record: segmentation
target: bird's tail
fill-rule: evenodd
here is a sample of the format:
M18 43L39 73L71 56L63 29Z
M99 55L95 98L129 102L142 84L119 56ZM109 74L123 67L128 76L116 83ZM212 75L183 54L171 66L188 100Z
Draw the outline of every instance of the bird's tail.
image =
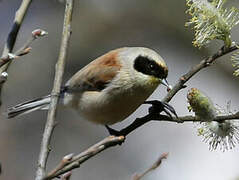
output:
M40 110L45 110L49 108L50 100L51 98L49 94L48 96L46 96L28 101L24 103L19 104L13 107L9 108L8 109L6 113L7 114L7 118L12 118L21 115L29 113L33 111Z

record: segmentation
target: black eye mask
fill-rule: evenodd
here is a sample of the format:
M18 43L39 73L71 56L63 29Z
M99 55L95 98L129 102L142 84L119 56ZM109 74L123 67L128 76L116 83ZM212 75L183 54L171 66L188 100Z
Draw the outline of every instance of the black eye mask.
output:
M137 71L142 73L145 74L157 77L158 78L163 79L167 77L168 71L166 67L163 67L158 64L153 60L152 61L149 57L141 56L141 55L136 58L134 63L134 67Z

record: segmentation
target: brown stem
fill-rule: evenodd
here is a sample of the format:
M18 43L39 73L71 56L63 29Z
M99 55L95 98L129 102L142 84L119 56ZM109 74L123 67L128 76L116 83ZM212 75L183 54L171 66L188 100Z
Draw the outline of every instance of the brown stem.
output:
M238 45L233 45L233 46L229 48L225 48L223 47L217 52L215 54L204 59L198 64L196 65L188 72L181 77L179 78L178 83L174 85L174 86L165 97L164 96L163 102L169 102L178 91L184 88L184 84L192 77L197 73L204 68L208 67L210 65L216 60L220 57L227 54L232 52L238 49Z
M33 0L22 0L22 2L20 6L15 15L15 19L14 20L13 25L10 32L9 33L6 42L4 46L4 49L2 53L2 57L4 57L8 56L9 53L11 53L14 47L15 43L18 33L23 21L29 7L32 1ZM7 70L10 64L10 61L0 68L0 74L1 74ZM1 83L0 86L0 96L1 96L2 86L3 88L3 83ZM0 99L0 106L1 104L1 98Z
M38 166L37 168L35 180L41 180L44 178L45 174L46 165L49 153L49 150L50 142L56 122L55 118L56 114L57 106L59 99L60 88L62 83L62 79L64 72L65 65L68 46L69 46L69 42L71 31L71 25L73 9L73 0L66 0L66 4L64 20L62 37L61 46L60 48L58 60L56 66L54 83L53 88L51 95L51 100L50 107L48 113L47 121L45 127L41 144L40 152L38 162Z
M123 136L116 136L118 137L113 136L109 136L107 137L98 143L92 146L85 151L73 157L72 158L70 162L64 165L64 167L63 167L56 172L55 171L51 171L44 179L45 180L49 180L59 176L73 169L80 167L80 164L84 163L85 161L103 151L104 150L122 143L125 139ZM62 164L62 163L63 162L59 163Z
M136 174L134 175L132 180L138 180L142 179L145 175L159 167L161 164L163 159L167 159L169 153L163 153L152 166L147 169L142 173L140 174Z
M31 49L30 46L33 41L39 37L43 36L47 34L48 33L40 29L36 29L38 30L34 30L31 35L30 39L18 50L15 53L11 54L13 53L8 53L7 55L0 58L0 68L14 59L15 59L21 56L25 55L29 53Z

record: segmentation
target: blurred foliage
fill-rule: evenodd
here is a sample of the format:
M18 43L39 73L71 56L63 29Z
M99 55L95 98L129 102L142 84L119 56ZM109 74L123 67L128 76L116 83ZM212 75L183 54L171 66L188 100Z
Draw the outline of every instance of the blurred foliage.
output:
M229 8L231 9L224 8L224 3L225 5L226 0L214 0L210 1L206 0L186 0L189 8L186 12L193 17L186 24L186 26L192 25L195 32L195 38L193 42L193 45L200 48L208 44L212 40L218 39L223 41L227 47L231 47L231 31L232 27L233 27L239 23L239 11L234 7Z

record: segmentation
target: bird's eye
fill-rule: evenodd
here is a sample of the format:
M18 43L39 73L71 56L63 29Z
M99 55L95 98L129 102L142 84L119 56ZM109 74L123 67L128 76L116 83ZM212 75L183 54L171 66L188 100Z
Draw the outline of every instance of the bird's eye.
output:
M155 64L151 63L150 62L149 67L152 71L153 70L156 68Z

